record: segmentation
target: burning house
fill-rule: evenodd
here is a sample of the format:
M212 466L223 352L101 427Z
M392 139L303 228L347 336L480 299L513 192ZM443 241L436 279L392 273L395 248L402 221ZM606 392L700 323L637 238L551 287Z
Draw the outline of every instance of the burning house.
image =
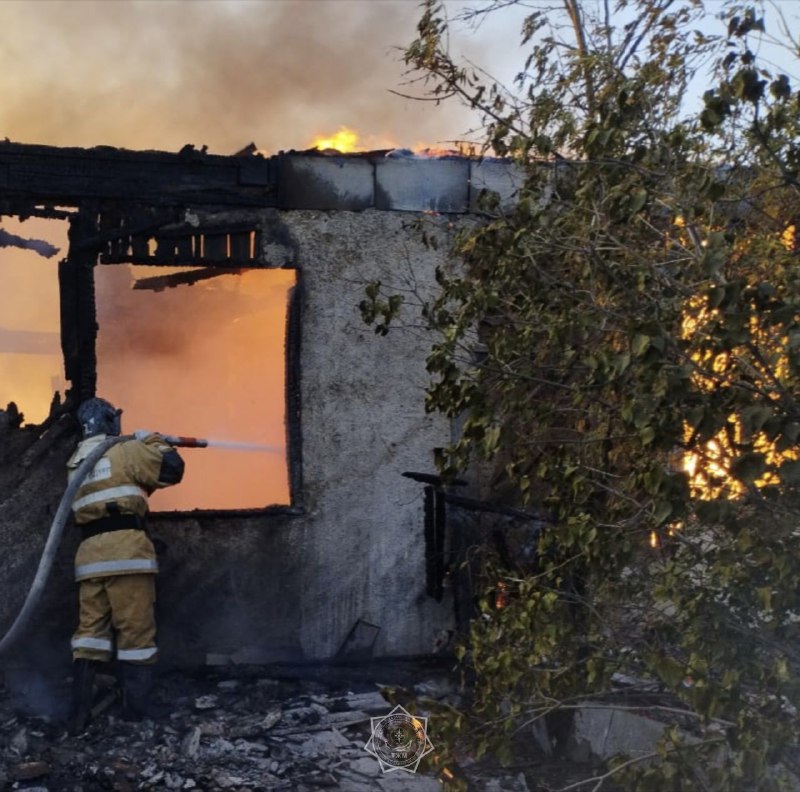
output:
M65 396L55 398L44 422L24 425L12 406L0 415L0 629L8 628L25 597L66 482L64 464L78 437L70 408L97 393L124 407L123 430L140 428L212 438L211 448L186 451L187 478L170 499L153 498L151 528L160 545L159 648L166 666L318 660L350 655L385 657L426 654L453 625L453 601L441 584L445 546L436 518L438 500L403 472L432 470L432 449L450 440L451 426L423 409L425 333L408 327L384 341L363 324L357 309L367 283L380 279L424 300L458 219L472 211L483 188L511 196L516 175L510 165L461 157L425 158L376 152L357 155L297 151L266 158L247 150L234 157L215 156L188 146L177 154L104 148L68 149L0 142L0 216L57 220L68 225L65 254L58 264L59 332L0 330L3 355L46 349L63 356ZM5 667L67 663L76 610L72 566L76 538L67 531L38 612L12 654L0 660ZM415 225L420 216L437 228L438 250L424 244ZM37 245L23 227L0 236L0 245Z

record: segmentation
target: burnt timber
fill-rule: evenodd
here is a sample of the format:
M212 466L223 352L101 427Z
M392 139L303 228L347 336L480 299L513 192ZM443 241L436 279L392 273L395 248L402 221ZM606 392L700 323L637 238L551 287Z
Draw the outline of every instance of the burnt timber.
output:
M54 206L79 206L89 201L109 201L167 207L242 207L274 205L274 163L260 156L243 157L212 155L187 145L178 153L154 151L133 151L103 146L87 149L0 142L0 214L40 214L36 207L43 204Z

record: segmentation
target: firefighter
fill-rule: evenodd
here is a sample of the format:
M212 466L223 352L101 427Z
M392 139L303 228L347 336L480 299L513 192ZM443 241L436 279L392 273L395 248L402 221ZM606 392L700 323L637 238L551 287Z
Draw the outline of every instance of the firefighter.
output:
M70 731L80 734L87 725L91 708L95 673L116 654L120 666L123 692L123 717L130 720L152 717L155 711L150 699L157 653L154 611L157 564L155 549L147 531L148 496L156 489L177 484L182 480L184 463L178 452L156 433L138 430L132 439L119 442L106 451L80 485L72 504L73 516L82 538L75 558L75 573L79 586L80 615L78 628L72 639L73 683ZM67 463L69 478L92 450L111 436L120 436L120 411L104 399L92 398L79 405L77 416L84 437Z

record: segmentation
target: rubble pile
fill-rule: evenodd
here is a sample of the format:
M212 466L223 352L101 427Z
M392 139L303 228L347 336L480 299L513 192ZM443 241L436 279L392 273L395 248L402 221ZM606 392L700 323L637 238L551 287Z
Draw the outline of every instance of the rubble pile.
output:
M440 664L416 664L348 668L344 673L334 666L320 666L310 671L263 666L210 666L191 672L172 672L160 676L154 700L167 712L162 719L137 723L123 721L115 678L99 674L94 718L83 735L68 736L64 720L69 698L69 679L48 690L47 707L39 695L34 713L18 685L5 687L0 673L0 792L120 792L178 790L201 792L278 792L285 789L300 792L442 792L442 779L454 777L425 758L416 773L399 770L385 772L366 746L372 734L372 718L385 718L397 704L390 692L417 699L420 704L434 700L457 708L461 703L455 678ZM452 768L470 792L549 792L591 776L590 768L574 761L543 760L529 735L511 766L503 766L491 758L459 757L459 766ZM427 733L435 747L437 742L436 716L430 714Z
M386 716L393 707L373 684L338 689L314 680L289 681L248 674L229 677L208 673L200 678L174 674L159 680L158 697L171 710L169 716L156 722L129 723L122 720L113 687L106 694L107 710L97 716L82 736L70 737L60 720L21 714L8 690L0 690L0 789L34 792L76 792L152 790L184 790L240 792L246 790L347 790L351 792L438 791L442 786L431 776L398 771L383 773L376 758L365 751L373 716Z

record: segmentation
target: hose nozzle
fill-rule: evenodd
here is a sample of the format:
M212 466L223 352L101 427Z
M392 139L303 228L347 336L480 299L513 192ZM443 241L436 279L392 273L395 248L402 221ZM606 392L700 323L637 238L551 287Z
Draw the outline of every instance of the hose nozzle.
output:
M208 446L208 441L205 439L186 436L163 435L164 440L170 445L177 447L204 448Z

